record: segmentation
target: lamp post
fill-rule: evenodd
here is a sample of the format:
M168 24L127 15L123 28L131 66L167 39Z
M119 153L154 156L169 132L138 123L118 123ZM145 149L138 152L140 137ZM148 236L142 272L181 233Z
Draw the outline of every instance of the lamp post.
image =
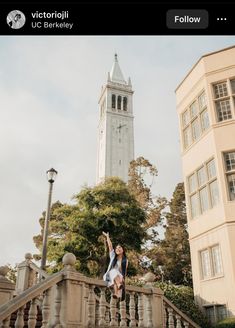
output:
M54 182L58 172L55 169L51 168L51 169L47 171L47 178L49 183L49 187L48 200L47 207L46 218L44 224L43 243L42 252L41 265L41 269L44 270L46 265L47 251L47 244L48 232L50 217L51 203L53 184Z

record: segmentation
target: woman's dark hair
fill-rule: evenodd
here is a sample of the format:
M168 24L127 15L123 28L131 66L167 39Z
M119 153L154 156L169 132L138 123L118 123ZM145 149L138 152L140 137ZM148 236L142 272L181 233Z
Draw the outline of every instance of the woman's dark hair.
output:
M121 246L123 249L123 255L121 265L122 273L125 278L126 273L126 269L127 259L125 251L125 249L121 244L117 244L114 249L116 249L117 246ZM117 255L115 250L115 257L112 263L111 268L112 268L116 265L117 261Z

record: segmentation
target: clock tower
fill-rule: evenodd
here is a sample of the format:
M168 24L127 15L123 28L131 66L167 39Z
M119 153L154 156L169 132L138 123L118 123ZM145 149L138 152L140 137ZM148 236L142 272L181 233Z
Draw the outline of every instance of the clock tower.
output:
M108 75L106 85L102 87L99 102L99 114L98 137L97 177L96 179L97 183L101 182L105 177L116 176L127 182L129 165L130 161L134 159L134 140L133 121L132 98L133 92L130 77L126 83L118 62L117 55L116 53L111 71Z

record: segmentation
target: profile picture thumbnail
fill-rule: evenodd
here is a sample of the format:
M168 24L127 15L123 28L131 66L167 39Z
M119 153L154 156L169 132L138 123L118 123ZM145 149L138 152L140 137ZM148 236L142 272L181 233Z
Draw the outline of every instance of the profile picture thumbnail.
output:
M7 24L13 29L19 29L23 27L25 23L26 19L24 14L21 11L17 10L12 10L7 16Z

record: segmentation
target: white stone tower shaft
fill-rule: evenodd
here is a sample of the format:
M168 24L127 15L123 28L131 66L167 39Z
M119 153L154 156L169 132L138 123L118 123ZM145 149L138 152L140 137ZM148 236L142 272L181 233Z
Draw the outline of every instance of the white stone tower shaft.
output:
M134 143L133 118L132 98L133 92L130 77L127 84L124 78L117 59L117 55L115 53L115 59L110 73L108 73L108 77L106 85L102 87L101 94L99 101L99 109L98 142L97 171L97 183L101 182L105 177L116 176L127 182L128 178L128 173L130 161L134 159Z

